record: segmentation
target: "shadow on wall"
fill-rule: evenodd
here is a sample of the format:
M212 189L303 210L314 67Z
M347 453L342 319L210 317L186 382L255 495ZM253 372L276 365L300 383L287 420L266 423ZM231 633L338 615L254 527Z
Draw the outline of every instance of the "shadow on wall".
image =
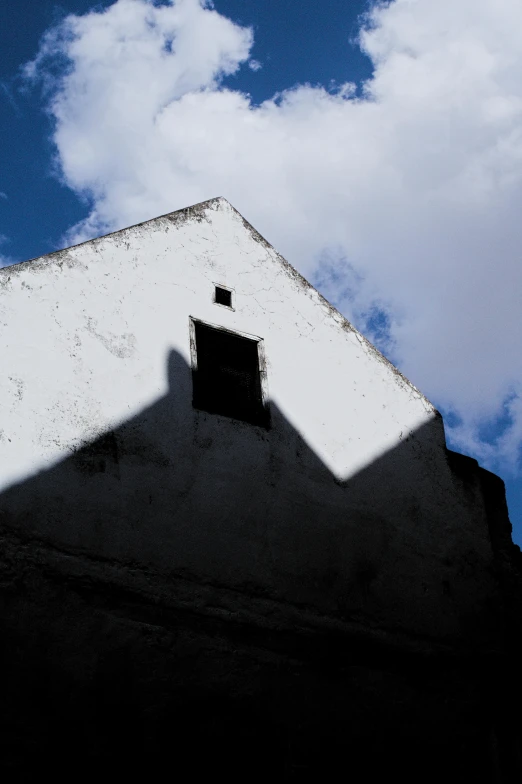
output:
M174 350L168 360L169 393L149 408L51 468L7 490L0 497L0 520L7 528L73 552L124 564L133 564L282 601L336 616L439 639L491 635L493 618L487 610L494 588L488 574L492 556L480 472L475 461L446 452L441 419L433 419L361 472L341 484L272 403L272 428L268 430L193 409L191 372L184 359Z
M501 549L509 545L509 522L503 507L502 483L478 468L475 461L445 451L441 420L435 419L344 484L337 480L273 404L271 430L193 410L190 368L174 351L168 361L169 393L155 404L55 466L5 491L0 498L4 699L2 730L11 747L3 762L13 781L32 781L35 770L52 770L57 780L86 780L103 768L105 775L159 775L167 763L179 775L225 773L232 779L295 781L307 775L334 775L340 764L364 765L365 775L393 771L429 782L447 774L447 765L477 781L489 781L484 770L508 764L500 751L506 732L498 740L498 707L492 707L491 674L480 655L501 650L502 620L490 539ZM432 663L436 645L475 651L478 663L473 664Z

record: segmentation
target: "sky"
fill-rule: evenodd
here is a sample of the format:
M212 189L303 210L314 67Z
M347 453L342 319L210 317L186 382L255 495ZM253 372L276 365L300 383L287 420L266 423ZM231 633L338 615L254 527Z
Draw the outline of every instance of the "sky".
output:
M15 263L216 196L224 196L436 405L444 417L449 447L474 457L505 480L515 542L522 544L522 220L522 4L517 0L398 0L382 3L358 0L214 0L117 0L113 2L3 0L0 10L0 263Z

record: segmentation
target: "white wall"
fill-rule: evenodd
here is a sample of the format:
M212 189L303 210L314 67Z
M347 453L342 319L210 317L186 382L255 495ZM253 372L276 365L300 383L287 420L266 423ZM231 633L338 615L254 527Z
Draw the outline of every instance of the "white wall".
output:
M1 507L6 524L25 527L66 546L122 560L134 560L253 590L265 589L284 599L372 621L445 634L473 632L473 612L481 612L494 589L484 574L491 558L485 514L477 485L466 490L447 465L442 421L431 405L248 226L225 200L218 199L16 267L0 269L0 320L3 336L0 425ZM189 317L263 338L274 424L269 432L191 408ZM118 426L118 454L104 471L82 472L71 458L79 448ZM234 311L212 303L215 283L234 289Z

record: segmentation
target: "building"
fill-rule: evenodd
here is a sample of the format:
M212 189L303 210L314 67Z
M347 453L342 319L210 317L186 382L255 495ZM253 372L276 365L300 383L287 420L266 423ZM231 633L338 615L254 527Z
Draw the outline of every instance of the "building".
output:
M505 718L516 700L509 679L517 649L518 568L501 480L446 448L442 419L431 403L294 270L224 199L215 199L0 272L0 316L4 334L0 434L2 563L5 693L2 731L10 746L3 764L11 776L48 768L57 780L105 775L149 776L171 762L193 774L225 773L232 780L296 781L323 774L328 781L342 763L376 775L392 771L412 780L437 781L451 769L459 780L512 782L519 761L518 729Z

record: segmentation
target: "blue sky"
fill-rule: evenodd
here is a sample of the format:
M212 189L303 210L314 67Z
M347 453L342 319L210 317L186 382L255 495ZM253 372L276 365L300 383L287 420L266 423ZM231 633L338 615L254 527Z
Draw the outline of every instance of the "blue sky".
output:
M77 0L55 3L48 0L4 0L1 6L0 43L0 78L3 90L1 99L0 191L8 196L0 202L0 232L10 239L0 249L16 261L32 258L55 249L66 230L85 216L85 205L67 188L62 187L53 173L54 150L50 138L50 122L44 111L40 90L28 90L19 77L20 66L35 57L40 39L47 29L68 14L82 14L92 9L110 6L110 2L95 3ZM257 103L265 100L281 89L303 82L328 84L332 81L362 80L371 74L371 63L350 40L358 34L357 20L368 4L360 0L329 0L321 13L314 2L303 2L297 16L295 0L261 0L250 2L239 0L224 0L216 5L221 13L254 28L255 40L253 56L263 60L263 68L256 73L244 68L226 81L232 88L250 92Z
M217 195L225 196L403 370L445 415L450 446L474 456L505 479L515 539L522 544L522 481L520 466L522 434L521 297L519 201L522 196L522 15L516 0L460 0L398 0L374 12L370 25L360 16L373 7L361 1L326 0L323 4L285 0L216 0L213 10L192 0L151 4L143 0L119 0L114 4L66 0L60 5L47 1L5 0L0 9L1 76L0 229L3 263L35 257L75 241ZM64 29L63 18L77 15ZM33 60L32 72L21 68Z

